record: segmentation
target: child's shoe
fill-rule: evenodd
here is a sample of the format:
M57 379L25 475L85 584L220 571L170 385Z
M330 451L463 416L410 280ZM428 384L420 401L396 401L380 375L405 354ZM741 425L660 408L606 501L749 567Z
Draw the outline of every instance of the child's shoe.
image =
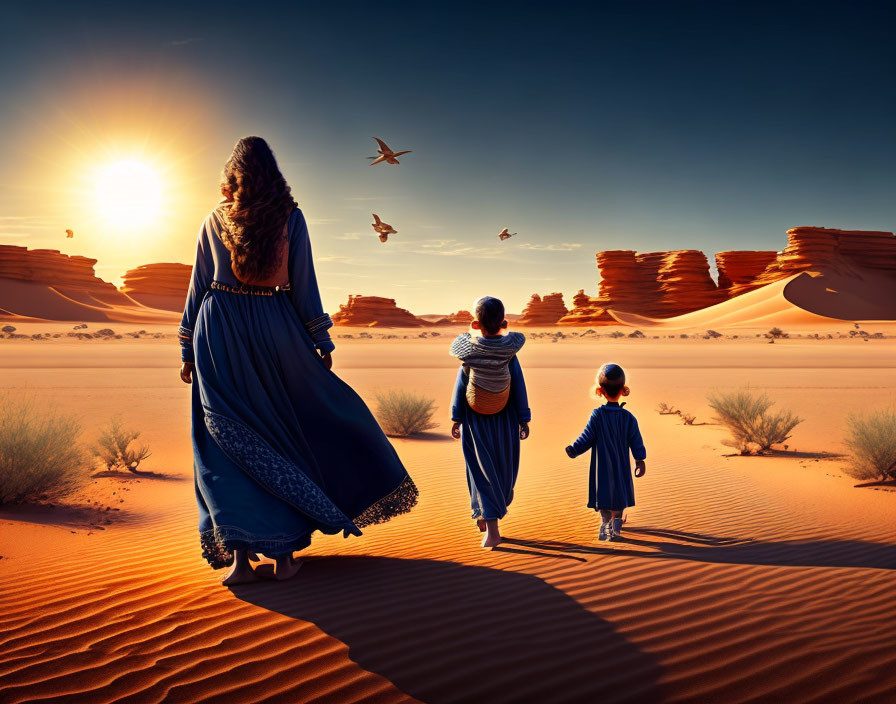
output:
M622 517L617 517L613 519L612 531L613 529L613 535L615 539L622 539L622 533L623 521Z
M606 541L610 541L612 538L612 522L601 522L599 532L598 540L602 542Z

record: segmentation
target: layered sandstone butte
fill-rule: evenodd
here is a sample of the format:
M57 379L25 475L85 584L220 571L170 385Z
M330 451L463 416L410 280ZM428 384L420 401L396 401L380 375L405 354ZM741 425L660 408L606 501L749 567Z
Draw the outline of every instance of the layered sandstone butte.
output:
M448 316L447 315L447 320L454 324L458 324L469 325L474 319L471 312L464 310L459 310L459 311Z
M813 227L798 227L788 230L788 246L780 252L766 251L726 251L717 253L718 285L709 276L709 264L704 254L697 250L639 253L628 250L614 250L597 253L597 262L601 277L598 297L590 297L580 290L573 299L573 308L557 322L562 325L612 324L616 322L608 311L613 310L657 318L673 317L704 308L754 289L804 271L849 273L857 268L896 276L896 236L889 232L871 231L853 231Z
M114 285L97 277L93 270L97 260L81 256L69 256L56 250L38 249L30 250L25 247L0 244L0 317L7 318L27 317L46 320L109 321L152 323L166 323L176 320L174 313L145 307L118 290Z
M415 316L408 311L397 307L395 299L374 296L350 295L346 304L340 305L340 310L332 316L334 324L344 326L409 327L418 327L427 325L426 321Z
M601 276L598 297L587 297L582 289L573 299L574 308L558 322L562 325L612 324L616 322L607 311L614 310L660 318L678 315L719 302L725 298L709 275L709 263L704 254L697 250L639 253L629 250L611 250L597 253L597 261Z
M0 278L42 283L56 287L68 287L84 289L93 289L108 292L116 291L115 286L95 276L94 269L97 260L85 257L64 255L59 250L37 249L29 250L26 246L0 245Z
M672 317L710 306L725 300L728 296L719 289L709 274L709 264L705 254L698 250L677 250L663 253L657 275L660 293L660 317Z
M659 298L659 286L657 280L660 262L657 253L639 254L631 250L609 250L597 253L596 258L601 277L598 296L594 298L586 296L582 290L573 299L574 308L557 322L562 325L614 324L614 320L607 311L613 309L641 313L649 307L654 315L659 311L652 310Z
M190 265L175 263L157 263L143 265L128 271L122 276L123 282L121 291L146 306L175 311L182 311L189 286L192 269Z
M728 292L729 297L739 295L757 287L756 280L769 266L777 260L778 252L774 251L742 251L737 250L719 252L715 255L715 259L718 272L718 287Z
M777 259L757 278L756 283L762 285L808 270L840 270L849 265L878 271L885 274L896 275L896 237L893 233L878 231L853 231L814 227L799 227L788 230L788 246L778 254Z
M515 324L525 326L548 326L556 324L559 320L569 312L564 304L562 294L555 292L542 297L537 294L532 294L531 298Z

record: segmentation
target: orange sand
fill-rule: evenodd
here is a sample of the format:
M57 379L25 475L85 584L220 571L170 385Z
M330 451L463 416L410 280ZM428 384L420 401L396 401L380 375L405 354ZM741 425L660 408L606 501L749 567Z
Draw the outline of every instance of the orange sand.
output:
M317 537L296 580L224 590L199 555L192 484L188 389L180 381L174 340L0 341L0 387L31 391L81 415L87 438L116 411L141 430L154 451L145 467L169 478L98 478L80 499L83 508L0 511L0 703L32 701L113 702L294 702L604 702L887 701L896 686L891 650L895 641L896 495L892 489L854 488L840 457L817 459L815 453L842 453L843 422L848 411L896 402L896 341L787 340L768 346L763 339L530 340L521 355L533 410L532 437L525 442L515 502L502 528L509 541L495 552L482 551L469 512L460 447L448 438L447 406L456 369L442 340L338 340L334 368L365 397L397 384L435 396L442 425L423 439L394 441L422 494L413 513L367 530L361 539ZM598 363L611 359L627 367L633 392L628 407L638 416L648 449L647 476L635 481L638 506L628 511L628 543L596 544L596 516L585 508L587 457L569 461L562 451L586 422L592 403L586 394ZM684 427L678 417L660 416L653 409L664 400L708 420L707 390L758 385L805 418L791 439L792 457L728 458L717 425ZM121 511L83 509L88 498ZM28 333L48 326L16 323Z

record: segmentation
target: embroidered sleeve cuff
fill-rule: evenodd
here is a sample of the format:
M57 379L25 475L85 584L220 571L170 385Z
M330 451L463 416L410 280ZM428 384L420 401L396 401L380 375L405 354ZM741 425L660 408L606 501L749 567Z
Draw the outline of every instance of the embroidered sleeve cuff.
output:
M185 362L194 362L194 356L192 344L192 330L181 325L178 329L178 337L181 348L181 359Z
M336 348L327 331L333 326L333 322L328 314L324 314L304 323L305 328L317 348L323 353L331 352Z

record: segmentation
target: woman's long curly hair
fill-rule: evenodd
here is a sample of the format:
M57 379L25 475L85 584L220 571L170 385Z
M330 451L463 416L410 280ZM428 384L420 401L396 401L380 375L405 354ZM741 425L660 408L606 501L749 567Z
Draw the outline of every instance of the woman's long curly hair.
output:
M249 282L268 279L278 269L279 254L284 243L282 232L288 218L297 205L283 176L278 167L274 154L265 140L255 135L238 140L224 168L221 191L230 202L224 206L225 219L228 226L222 234L222 239L231 253L231 266L238 279Z

